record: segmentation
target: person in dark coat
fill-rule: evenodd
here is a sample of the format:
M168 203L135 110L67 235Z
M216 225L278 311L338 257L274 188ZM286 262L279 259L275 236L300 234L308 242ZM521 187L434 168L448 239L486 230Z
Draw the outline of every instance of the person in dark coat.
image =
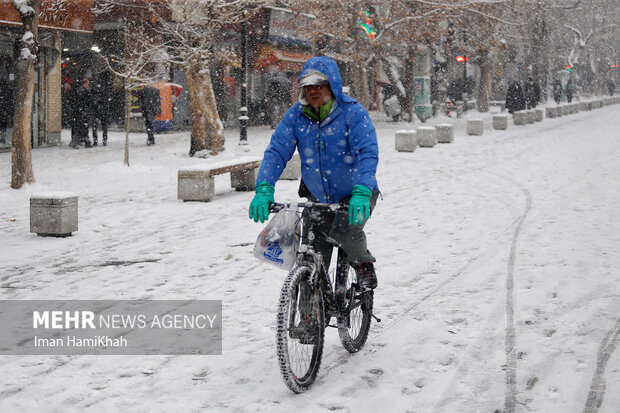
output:
M462 97L464 85L463 84L463 80L459 78L455 78L450 84L448 88L447 94L452 103L456 104L457 101L463 101L463 95Z
M84 142L86 149L92 146L88 136L90 123L92 114L92 98L90 88L90 80L85 77L74 91L72 101L73 110L72 129L72 138L70 146L78 149L82 142Z
M266 93L268 101L266 106L269 108L268 115L271 128L274 129L281 119L285 111L291 105L291 93L292 83L283 73L279 73L269 80Z
M517 80L514 80L509 87L507 92L506 103L506 107L511 114L517 111L524 110L526 107L524 95L523 91L520 84Z
M540 88L539 84L530 77L525 87L525 96L527 109L531 109L536 107L540 100Z
M152 86L144 86L139 93L139 103L145 123L145 127L147 134L147 145L151 145L155 144L153 124L157 115L161 113L161 106L159 89Z
M573 91L572 80L569 79L566 84L565 89L565 91L568 103L571 103L573 95Z
M93 115L92 121L93 139L93 146L97 146L98 142L97 129L98 120L101 124L103 139L103 146L107 146L108 134L108 128L109 108L111 96L111 77L110 72L106 70L98 74L93 83L92 91Z
M553 95L554 101L558 104L560 103L563 92L563 90L561 82L559 79L556 79L553 84Z

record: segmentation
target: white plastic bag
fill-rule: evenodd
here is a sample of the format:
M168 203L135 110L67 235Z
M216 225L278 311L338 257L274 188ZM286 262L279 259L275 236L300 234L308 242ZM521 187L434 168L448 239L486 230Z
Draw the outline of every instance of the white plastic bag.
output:
M254 247L253 255L260 260L278 267L287 271L291 269L294 265L299 245L298 217L294 208L286 207L276 213L259 235Z

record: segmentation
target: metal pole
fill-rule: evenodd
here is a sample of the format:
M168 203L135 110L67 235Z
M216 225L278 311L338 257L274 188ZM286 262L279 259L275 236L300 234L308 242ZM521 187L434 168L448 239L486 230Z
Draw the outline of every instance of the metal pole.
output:
M247 129L249 118L248 119L247 96L247 78L248 80L247 71L247 12L244 10L243 14L241 47L242 51L242 71L241 98L241 104L239 116L240 132L240 145L247 145Z

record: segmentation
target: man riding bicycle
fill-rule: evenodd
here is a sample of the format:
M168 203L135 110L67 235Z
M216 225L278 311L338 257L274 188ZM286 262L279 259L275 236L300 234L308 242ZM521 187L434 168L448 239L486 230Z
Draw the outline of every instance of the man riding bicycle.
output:
M343 93L341 76L336 62L324 55L307 60L299 77L299 101L288 110L277 127L265 152L257 177L256 193L250 205L249 215L255 222L268 220L269 207L274 201L274 186L296 149L300 153L302 178L299 195L312 201L326 203L349 202L349 215L325 210L323 220L328 236L339 244L346 253L350 264L355 268L358 281L363 290L377 288L377 280L373 264L376 260L368 250L366 236L363 229L375 206L379 193L375 174L378 162L378 147L375 128L366 109L354 99ZM327 266L330 260L332 246L321 240L318 246Z

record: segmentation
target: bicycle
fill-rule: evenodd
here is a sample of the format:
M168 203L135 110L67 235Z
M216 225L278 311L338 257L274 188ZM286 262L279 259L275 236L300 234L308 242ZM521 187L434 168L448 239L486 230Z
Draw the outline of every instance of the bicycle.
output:
M296 393L305 392L316 379L321 363L324 341L324 334L326 326L338 328L340 342L346 350L352 353L358 352L366 342L372 318L381 322L373 313L373 304L374 294L372 290L361 291L357 283L356 272L347 262L346 254L338 245L319 229L318 220L319 214L323 209L335 212L348 210L348 205L343 203L329 204L313 202L297 203L297 208L303 208L307 216L306 220L307 226L304 230L294 266L285 280L280 295L277 317L277 353L281 374L288 388ZM315 246L316 239L323 239L337 249L336 267L333 276L333 284L328 270L325 266L322 255ZM277 212L288 205L276 203L271 205L270 211ZM336 318L336 325L329 324L332 317Z

